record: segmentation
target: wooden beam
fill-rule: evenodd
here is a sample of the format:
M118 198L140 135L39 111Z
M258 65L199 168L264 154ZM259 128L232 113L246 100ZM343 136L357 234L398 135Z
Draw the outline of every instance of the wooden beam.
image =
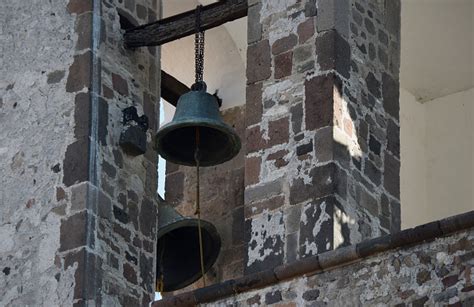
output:
M165 72L166 71L161 70L161 97L165 100L171 104L176 107L178 99L182 95L186 93L190 90L187 86L172 76Z
M195 22L196 10L191 10L186 12L127 30L124 35L124 43L127 48L134 48L146 46L157 46L196 33ZM246 16L248 7L247 0L221 0L221 1L205 6L201 8L201 26L202 30L207 30L218 26L230 21L241 18Z

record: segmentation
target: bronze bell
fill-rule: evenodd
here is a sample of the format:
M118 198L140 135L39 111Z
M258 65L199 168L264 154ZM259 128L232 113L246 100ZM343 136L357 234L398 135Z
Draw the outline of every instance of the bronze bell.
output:
M193 85L192 90L180 97L178 101L175 114L172 121L160 128L156 136L156 148L158 152L164 159L177 164L191 166L195 166L196 164L194 155L196 147L196 130L199 126L200 142L199 140L200 162L200 166L210 166L220 164L233 158L240 151L241 145L239 137L231 127L222 121L219 111L218 103L216 97L206 92L206 84L202 81Z
M157 237L157 257L156 268L157 280L163 279L163 292L168 292L183 288L191 284L202 277L200 263L199 243L198 234L198 220L193 218L184 217L170 206L166 204L161 200L159 211L159 227ZM214 225L201 219L201 226L203 241L203 248L204 270L206 272L210 269L216 260L220 250L221 244L220 237Z

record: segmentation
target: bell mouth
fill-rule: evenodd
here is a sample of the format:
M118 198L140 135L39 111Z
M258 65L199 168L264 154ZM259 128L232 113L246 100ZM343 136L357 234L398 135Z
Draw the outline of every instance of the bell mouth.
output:
M172 122L162 127L156 135L156 148L159 154L166 160L176 164L191 166L196 166L194 155L196 146L196 129L199 128L200 142L199 146L200 158L200 166L211 166L223 163L231 159L237 155L241 147L240 139L231 127L218 121L213 122L208 120L200 123L195 121L176 123Z
M159 275L162 270L163 276L163 292L167 292L177 290L188 286L202 277L201 271L199 246L198 227L198 219L184 219L179 221L172 223L159 230L158 234L157 251L157 281L160 277ZM203 247L204 271L207 272L215 262L218 256L220 250L221 244L220 238L214 225L206 221L201 220L201 224Z

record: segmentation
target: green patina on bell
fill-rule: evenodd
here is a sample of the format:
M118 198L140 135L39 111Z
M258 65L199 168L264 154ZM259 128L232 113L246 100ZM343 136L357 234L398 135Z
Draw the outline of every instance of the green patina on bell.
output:
M194 84L191 91L181 96L178 101L175 114L172 121L160 128L156 136L156 148L158 152L164 159L176 164L191 166L196 166L194 155L196 147L196 128L199 127L200 141L199 145L200 155L200 166L211 166L223 163L231 159L239 153L241 146L240 139L233 129L223 121L220 115L218 103L216 97L206 92L206 86L204 82Z
M161 199L158 213L159 221L159 227L157 237L157 258L156 262L157 270L157 280L163 279L163 292L168 292L183 288L191 284L202 277L201 270L199 263L198 226L198 219L185 217L181 215ZM214 225L206 221L200 220L203 238L203 250L204 272L208 271L217 259L221 246L221 239Z

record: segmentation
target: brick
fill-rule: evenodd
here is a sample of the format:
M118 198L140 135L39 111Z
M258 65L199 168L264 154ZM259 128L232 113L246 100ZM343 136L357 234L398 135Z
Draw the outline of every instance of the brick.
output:
M245 161L245 186L247 186L255 184L259 182L260 169L261 163L261 157L247 157Z
M271 65L270 46L268 40L264 40L248 47L247 52L247 83L249 84L268 79L271 75Z
M74 56L73 64L69 67L69 71L67 80L66 85L66 92L76 92L81 90L85 87L90 87L91 66L92 62L92 54L90 50L82 54Z
M285 37L279 39L274 42L272 46L272 53L273 55L277 55L288 51L295 47L297 43L297 37L295 34L291 33L291 34Z
M274 78L277 79L283 78L288 76L291 75L292 69L292 61L293 53L294 52L290 51L285 53L277 55L274 60L275 61Z
M137 275L135 269L128 263L124 263L123 266L123 275L125 279L129 282L133 284L137 284Z

